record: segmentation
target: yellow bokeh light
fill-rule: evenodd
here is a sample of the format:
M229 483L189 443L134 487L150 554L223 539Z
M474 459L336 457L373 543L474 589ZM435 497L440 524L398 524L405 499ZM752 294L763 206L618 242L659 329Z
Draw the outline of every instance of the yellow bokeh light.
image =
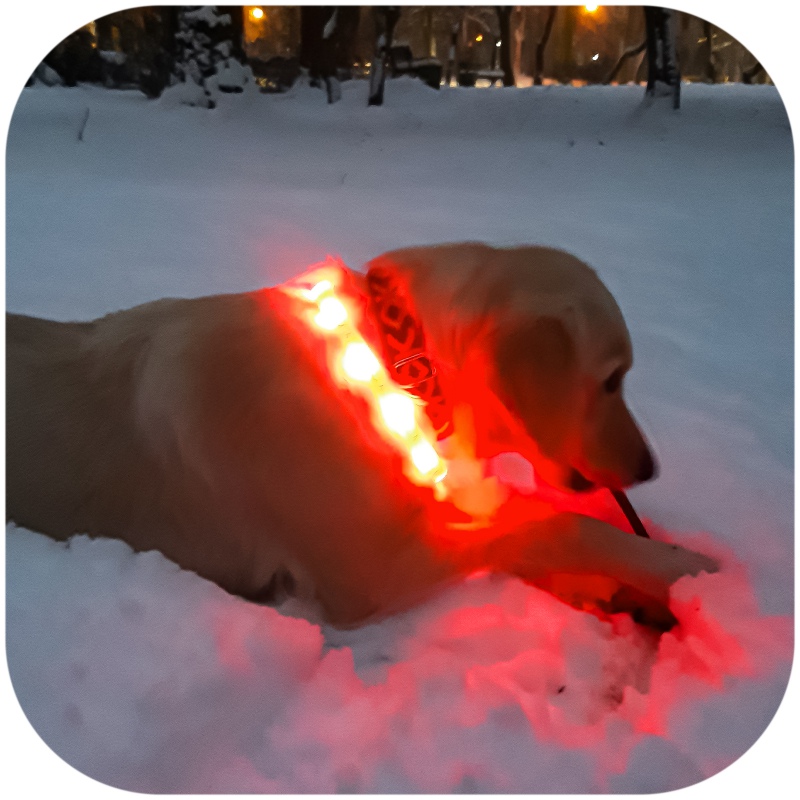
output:
M258 21L264 18L265 14L262 8L258 7L254 7L249 11L251 19Z
M595 13L598 9L600 5L586 5L585 4L584 9L587 13L591 14Z
M483 40L483 36L482 34L478 34L476 37L476 42L480 42Z

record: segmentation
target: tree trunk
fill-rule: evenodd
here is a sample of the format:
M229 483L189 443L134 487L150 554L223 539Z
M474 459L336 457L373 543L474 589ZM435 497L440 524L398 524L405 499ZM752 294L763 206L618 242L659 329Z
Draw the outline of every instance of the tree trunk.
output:
M376 26L376 39L375 50L370 71L368 106L379 106L383 104L386 73L390 48L392 44L394 30L400 15L400 7L374 7Z
M557 7L554 6L549 8L544 30L541 38L537 44L535 55L535 61L533 81L534 85L542 85L544 65L544 53L551 34L557 10Z
M668 86L673 99L673 108L678 109L680 105L680 74L676 55L673 10L665 8L644 6L645 18L648 73L646 95L655 95L657 82Z
M335 54L335 50L337 35L336 31L339 13L339 8L333 8L332 12L325 24L322 31L322 40L321 44L322 54L321 58L322 64L322 76L325 86L328 103L332 104L341 100L341 88L337 74Z
M301 39L298 59L301 67L308 69L311 86L325 86L328 103L337 102L341 97L339 70L345 72L352 67L354 56L354 46L360 13L358 7L304 6L300 8L301 22Z
M522 49L525 36L527 18L527 7L521 6L515 8L518 15L517 23L514 27L514 46L512 58L512 70L514 75L518 76L522 74Z
M625 50L620 56L617 62L607 77L603 82L606 85L610 84L617 76L628 59L640 54L646 49L647 42L643 41L638 45L633 46Z
M357 56L358 47L357 43L361 9L357 6L344 6L338 7L338 11L334 42L334 59L336 69L346 73L350 75Z
M511 54L511 19L512 7L506 6L495 8L497 14L500 32L500 66L503 72L503 87L511 87L515 86L515 78L513 70Z
M436 57L436 47L433 23L433 17L434 9L429 6L424 8L424 27L426 47L426 57Z
M445 84L449 86L454 77L457 84L459 71L457 62L458 42L459 36L464 23L464 14L462 13L458 21L451 26L451 39L449 48Z
M151 7L146 10L144 21L145 29L145 40L148 44L147 54L143 61L139 75L139 88L150 99L158 98L168 85L175 68L175 35L178 29L178 6L163 6L161 7Z
M759 61L756 61L754 65L742 72L742 82L745 84L752 84L756 75L765 70Z
M247 62L244 46L244 8L241 6L220 6L216 8L220 14L228 14L231 20L229 25L227 34L228 38L231 43L231 51L230 55L240 63L245 65Z
M707 21L703 20L703 30L705 41L703 49L705 57L705 73L706 80L710 83L716 83L716 72L715 55L713 47L713 32L712 25Z
M574 41L575 37L577 9L576 7L567 6L562 8L559 16L561 23L554 38L555 53L552 62L553 77L560 82L569 83L574 76L575 61L574 52Z
M630 80L636 80L642 64L646 59L644 55L646 47L646 40L643 35L643 21L639 8L628 6L625 11L624 34L621 43L621 51L615 64L603 82L607 84L620 79L620 74L629 66Z
M326 25L331 18L335 11L335 7L325 6L301 6L301 38L299 52L299 60L300 66L308 69L311 86L321 86L327 69L326 60L327 53L323 40L323 33Z

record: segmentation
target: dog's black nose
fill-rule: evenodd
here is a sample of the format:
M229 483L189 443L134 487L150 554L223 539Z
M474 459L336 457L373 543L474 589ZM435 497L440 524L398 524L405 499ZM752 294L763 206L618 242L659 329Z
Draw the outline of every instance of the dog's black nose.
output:
M649 481L657 475L657 463L649 450L645 450L645 451L634 479L638 482L642 482Z

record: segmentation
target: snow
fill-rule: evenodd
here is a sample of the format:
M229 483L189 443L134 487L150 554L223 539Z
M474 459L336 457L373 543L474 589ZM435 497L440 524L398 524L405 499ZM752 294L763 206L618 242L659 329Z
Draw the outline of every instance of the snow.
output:
M98 53L102 60L107 63L117 65L121 65L125 63L127 59L127 55L121 52L105 50L99 50Z
M338 13L338 9L333 11L333 13L323 28L322 37L323 40L329 39L333 34L335 30L337 22Z
M226 25L231 24L231 19L230 15L226 13L220 14L216 11L216 7L210 6L199 6L196 10L184 12L186 19L194 21L200 21L205 23L210 27L214 28L217 24Z
M751 743L753 728L742 724L742 710L748 708L759 733L784 690L785 667L772 674L775 663L788 657L786 620L760 618L743 577L729 574L684 581L675 595L682 632L664 635L657 655L653 638L623 616L607 624L513 580L481 576L444 592L423 607L357 631L338 632L236 599L154 553L134 554L122 542L74 537L68 546L12 527L7 533L9 665L16 692L34 727L68 762L106 783L146 792L255 792L422 791L568 792L648 786L648 792L675 788L721 768Z
M74 537L67 546L10 525L7 531L7 656L15 691L34 728L56 753L85 773L115 786L149 792L655 792L686 786L725 768L758 739L781 700L790 667L793 564L792 143L778 92L768 87L685 86L678 114L665 102L643 103L641 87L434 91L407 78L388 82L384 107L366 108L367 83L343 84L343 102L328 107L323 92L300 86L286 95L223 95L214 111L148 100L133 92L37 86L22 93L8 137L7 308L66 320L85 319L151 299L246 290L283 281L333 251L354 267L390 247L478 238L500 245L535 241L568 249L593 264L618 299L631 328L636 360L626 391L661 458L661 477L629 494L655 534L721 554L725 567L718 575L683 579L675 588L672 607L682 624L658 643L624 617L603 623L509 577L478 576L448 588L426 604L378 624L343 634L303 618L303 607L267 608L242 602L155 553L135 554L122 542ZM526 482L521 466L508 459L496 468Z
M213 95L215 102L218 102L218 90L235 93L243 92L246 86L255 92L255 83L251 68L243 65L238 61L232 58L226 58L224 62L219 62L216 67L216 73L206 80L206 86ZM228 45L230 43L222 43Z

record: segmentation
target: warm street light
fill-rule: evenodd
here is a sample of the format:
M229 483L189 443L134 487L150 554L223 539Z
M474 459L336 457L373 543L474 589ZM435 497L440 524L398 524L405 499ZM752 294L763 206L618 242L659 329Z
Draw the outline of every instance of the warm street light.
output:
M253 7L250 11L250 17L254 20L261 20L265 15L263 9L259 7Z
M585 4L584 9L587 13L591 14L595 13L598 9L600 5L586 5Z

